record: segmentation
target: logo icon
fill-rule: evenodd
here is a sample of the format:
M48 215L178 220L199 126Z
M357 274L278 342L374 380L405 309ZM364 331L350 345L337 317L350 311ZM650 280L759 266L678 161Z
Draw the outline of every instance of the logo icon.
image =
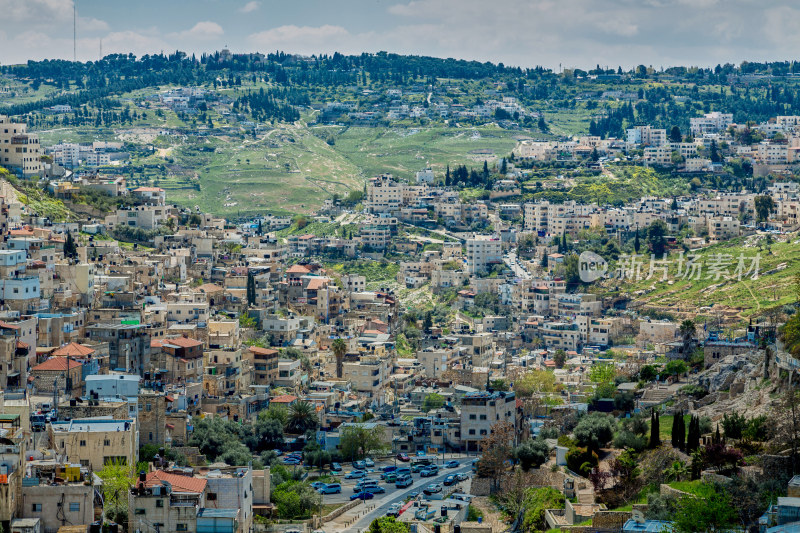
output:
M585 283L590 283L606 276L608 268L607 261L599 255L591 251L583 251L579 257L579 278Z

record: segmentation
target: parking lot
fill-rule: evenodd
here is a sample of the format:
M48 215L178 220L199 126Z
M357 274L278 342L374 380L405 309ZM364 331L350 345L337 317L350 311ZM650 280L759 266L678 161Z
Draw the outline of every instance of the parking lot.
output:
M388 501L393 502L403 498L410 493L420 492L428 485L434 483L440 483L450 474L465 473L470 474L473 457L459 456L454 455L444 460L437 458L436 464L439 468L439 474L429 477L423 477L417 472L412 473L413 485L397 489L394 482L388 483L381 479L382 467L397 465L397 468L410 468L411 463L397 462L393 459L376 461L375 466L365 470L367 474L366 478L378 481L378 485L386 490L386 493L376 493L373 501L382 503ZM347 503L354 492L354 487L361 479L345 479L347 473L351 472L353 469L350 463L342 464L343 471L335 474L338 482L342 485L342 492L337 494L323 494L323 504ZM452 460L459 461L459 468L445 468L442 464Z

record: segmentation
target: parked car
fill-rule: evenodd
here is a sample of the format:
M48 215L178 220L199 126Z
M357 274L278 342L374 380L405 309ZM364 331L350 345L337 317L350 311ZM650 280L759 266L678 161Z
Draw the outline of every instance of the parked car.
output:
M416 463L411 466L411 472L417 473L420 472L428 467L429 466L424 464L418 463Z
M403 462L408 462L410 461L410 457L407 454L403 453L399 453L396 455L396 459Z
M460 466L460 464L458 461L452 460L450 461L448 461L445 465L446 468L456 468Z
M286 457L281 461L286 465L299 465L301 462L301 460L297 458L293 457Z
M363 490L368 490L373 487L377 487L378 485L377 481L373 480L361 480L355 484L354 488L354 492L359 492Z
M395 485L398 488L403 488L413 485L413 478L409 475L396 476Z
M319 490L321 488L325 487L327 484L323 482L315 481L317 482L313 482L310 484L315 490Z
M338 483L330 483L332 484L327 484L323 487L317 490L321 494L330 494L341 493L341 485Z
M349 472L345 475L345 479L358 479L362 478L366 476L366 473L360 470L354 470Z
M410 499L415 499L420 495L420 491L418 490L413 490L415 491L411 491L408 495Z
M383 474L383 479L388 483L393 483L397 480L397 476L394 472L391 472Z
M442 485L438 483L434 483L427 486L423 491L424 493L428 494L432 494L442 492L443 488L443 486Z
M366 467L367 466L364 461L354 461L353 463L353 467L356 469L360 470L364 470Z
M424 469L420 471L420 476L423 477L430 477L434 476L438 473L432 469L428 468Z
M351 501L359 499L365 500L369 500L374 498L374 494L370 492L363 491L358 493L357 493L350 496Z
M464 473L458 473L460 474L456 474L457 480L460 481L465 481L469 479L469 475Z
M449 486L454 484L458 481L457 480L456 476L455 476L451 474L451 475L446 476L442 483L446 486Z
M365 458L364 462L366 466L367 467L371 468L375 466L375 465L374 461L370 458Z
M342 469L341 465L337 462L333 462L330 466L330 469L335 472L340 472L343 470Z
M385 493L386 491L387 490L383 487L378 485L373 485L375 486L370 486L364 487L363 491L374 493L372 494Z
M395 466L383 466L381 470L385 473L393 472L397 470L397 467Z
M398 468L395 472L395 473L398 477L404 475L409 475L409 477L412 473L411 469L407 468Z

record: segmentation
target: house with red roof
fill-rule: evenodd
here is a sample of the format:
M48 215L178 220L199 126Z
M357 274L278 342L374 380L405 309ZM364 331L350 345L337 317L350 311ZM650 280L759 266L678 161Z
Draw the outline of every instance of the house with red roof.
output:
M82 369L82 364L70 357L65 356L59 357L51 357L31 370L30 375L34 388L37 393L51 393L56 389L71 395L73 391L80 392L83 386Z
M161 531L167 532L184 531L189 532L198 531L197 518L199 510L206 506L207 490L208 486L207 479L157 470L139 477L129 493L128 531L145 531L153 529L150 524L159 523Z

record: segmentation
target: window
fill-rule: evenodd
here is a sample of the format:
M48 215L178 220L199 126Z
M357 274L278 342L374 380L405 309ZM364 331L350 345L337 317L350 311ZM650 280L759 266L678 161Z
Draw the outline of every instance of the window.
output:
M86 445L86 441L84 440L80 440L79 444L81 447L85 447Z
M41 512L42 508L42 505L39 503L33 503L32 506L32 512Z
M475 429L469 429L469 434L471 435L475 435Z
M141 508L137 508L136 510L135 508L135 515L144 515L145 513L145 509Z
M206 497L206 499L210 501L214 501L217 500L217 494L213 492L209 492Z
M89 460L87 459L81 459L80 462L81 466L88 467L90 464Z
M176 531L188 531L188 527L186 523L177 523L176 526Z
M480 420L485 420L487 419L487 415L483 414L480 415Z
M159 508L163 508L164 504L164 500L162 499L157 499L156 502L156 507Z
M69 511L72 512L80 512L80 503L78 502L71 502L69 505Z
M476 415L474 414L470 414L469 417L470 420L474 420L476 419Z

